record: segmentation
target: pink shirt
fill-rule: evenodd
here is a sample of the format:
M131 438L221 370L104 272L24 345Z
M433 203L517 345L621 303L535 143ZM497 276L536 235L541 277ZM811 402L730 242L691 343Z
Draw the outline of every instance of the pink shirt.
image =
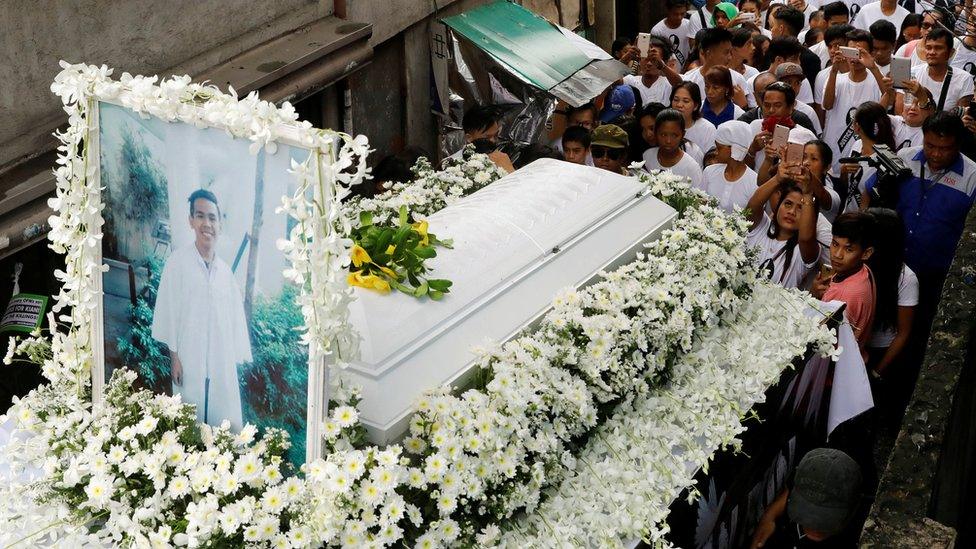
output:
M861 270L839 282L831 282L824 294L823 301L829 301L838 300L846 303L845 316L851 325L863 358L867 361L866 346L871 337L875 310L876 297L873 276L869 268L865 264Z

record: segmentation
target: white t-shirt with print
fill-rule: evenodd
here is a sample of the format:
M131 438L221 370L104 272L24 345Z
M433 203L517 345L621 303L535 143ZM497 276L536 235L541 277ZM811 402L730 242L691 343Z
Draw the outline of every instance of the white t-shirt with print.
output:
M871 101L878 102L881 98L881 92L878 84L872 73L867 72L862 82L855 82L850 79L850 73L844 74L837 74L835 82L835 98L833 108L826 111L823 138L833 152L833 166L836 171L839 167L839 159L850 151L851 143L856 136L852 136L842 148L838 142L847 129L855 111L863 103Z
M868 31L871 25L879 20L886 20L892 23L897 31L900 31L902 23L910 12L903 7L896 4L894 13L890 16L883 13L880 0L863 5L855 17L852 18L852 25L856 28Z
M639 91L641 98L642 105L646 105L652 102L660 103L666 105L670 105L670 95L672 87L666 77L659 76L651 86L645 86L641 76L631 75L626 75L623 79L624 83L634 87Z
M841 209L841 213L846 213L859 211L866 192L866 182L872 178L877 170L865 161L858 163L859 169L855 172L848 175L846 200ZM860 155L862 150L863 144L856 136L852 141L850 148L850 155Z
M897 302L897 307L914 307L918 305L919 301L919 282L917 276L907 265L904 264L898 281ZM876 328L873 332L870 340L868 346L874 348L886 348L890 346L897 334L897 326L893 326L886 328ZM877 318L875 323L877 326Z
M719 203L719 207L729 213L733 212L735 208L745 208L757 189L757 173L747 167L743 174L736 181L728 181L724 172L726 168L726 164L713 164L703 169L702 182L699 188L709 195L717 199Z
M854 21L861 10L868 4L872 3L875 0L844 0L845 4L847 4L850 14L849 21ZM900 27L896 27L896 30L900 29Z
M976 49L971 49L962 44L956 48L955 53L950 63L955 69L967 72L974 78L976 78Z
M761 267L772 261L772 273L770 280L787 288L799 288L808 274L816 267L819 261L819 256L810 263L804 263L799 245L795 245L789 264L786 263L788 253L785 249L788 240L778 240L767 235L771 225L770 217L764 212L756 226L747 234L746 245L758 249L757 266ZM766 272L760 275L765 276Z
M699 118L692 126L686 129L685 134L685 138L689 141L696 144L702 151L707 151L715 146L714 140L716 132L715 126L710 122L703 118Z
M888 115L892 123L895 139L896 151L901 149L914 147L922 145L923 134L921 126L917 127L910 126L905 122L903 117L898 115Z
M698 163L687 153L683 153L681 158L674 166L668 167L663 167L658 160L658 146L645 151L643 157L645 170L649 172L653 170L662 170L669 171L679 176L688 177L691 181L691 185L700 188L702 177L702 171Z
M687 19L682 19L677 29L673 29L666 24L666 20L662 20L652 27L650 34L662 37L671 44L672 53L678 62L679 69L683 68L687 63L688 56L690 51L689 32L690 21Z
M953 68L953 74L949 85L943 110L949 110L957 106L960 99L968 96L972 96L974 92L974 84L972 76L966 72ZM944 81L936 81L928 75L928 65L919 65L912 68L912 76L930 92L935 103L938 104L941 94Z

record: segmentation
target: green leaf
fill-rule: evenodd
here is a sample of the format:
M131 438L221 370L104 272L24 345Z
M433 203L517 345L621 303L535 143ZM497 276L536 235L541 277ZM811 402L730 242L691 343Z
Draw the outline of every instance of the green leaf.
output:
M415 289L414 294L415 297L421 297L427 294L429 289L427 282L423 282L422 284Z
M393 237L394 233L393 229L387 228L381 231L376 240L376 249L379 253L384 254L386 253L386 250L390 243Z
M360 224L365 227L372 225L373 217L372 213L367 211L361 211L360 214Z
M402 227L395 232L394 241L395 245L399 248L403 245L405 240L411 232L409 225L408 227Z
M432 300L439 300L443 298L444 294L443 292L436 290L433 289L429 290L428 295Z
M435 248L428 246L421 246L414 249L415 254L419 257L425 259L436 257L437 254Z
M452 281L444 279L429 279L427 282L431 288L438 291L445 292L453 285Z
M399 210L399 226L403 227L408 225L408 211L406 206L402 205Z

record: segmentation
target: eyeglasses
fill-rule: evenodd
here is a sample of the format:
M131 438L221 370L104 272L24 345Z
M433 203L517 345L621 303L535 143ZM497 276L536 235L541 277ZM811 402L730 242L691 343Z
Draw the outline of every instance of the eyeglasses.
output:
M608 148L608 147L593 146L591 149L591 154L594 159L606 157L612 160L618 160L623 155L624 151L623 149Z

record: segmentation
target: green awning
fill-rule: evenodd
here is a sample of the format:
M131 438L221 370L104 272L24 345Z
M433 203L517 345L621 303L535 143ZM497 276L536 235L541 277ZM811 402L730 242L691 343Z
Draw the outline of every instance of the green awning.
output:
M444 18L443 23L493 57L530 84L545 90L551 90L590 64L591 60L556 27L540 16L518 5L505 0L501 0L455 16Z

